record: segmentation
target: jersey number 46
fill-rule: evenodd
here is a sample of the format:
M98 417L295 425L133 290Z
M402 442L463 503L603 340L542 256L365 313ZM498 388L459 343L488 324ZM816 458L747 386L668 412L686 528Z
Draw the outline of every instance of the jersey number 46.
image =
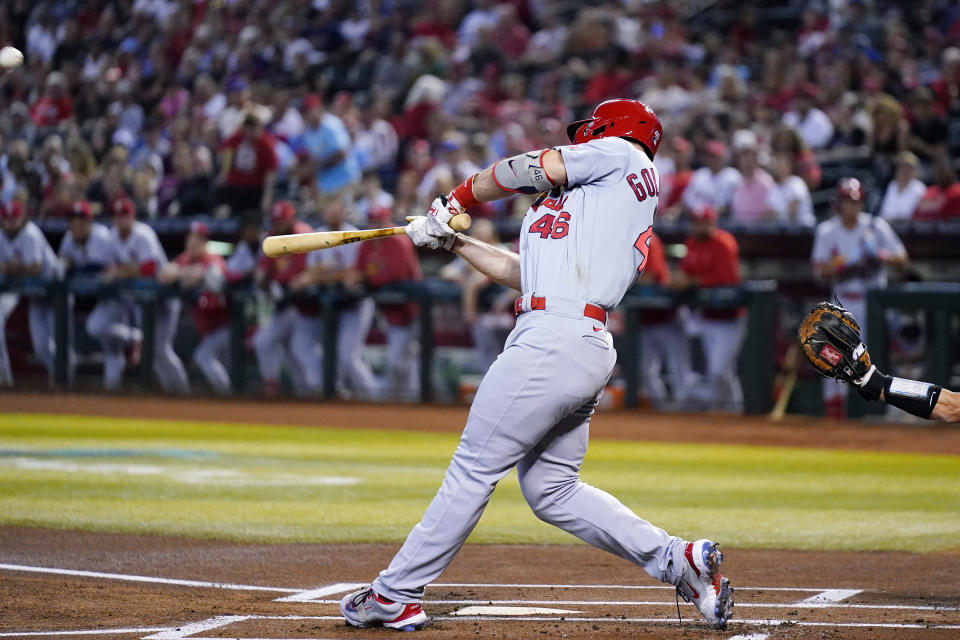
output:
M557 215L545 214L531 225L529 232L539 234L542 239L552 238L553 239L560 239L566 236L569 232L569 222L571 217L568 212L561 212Z

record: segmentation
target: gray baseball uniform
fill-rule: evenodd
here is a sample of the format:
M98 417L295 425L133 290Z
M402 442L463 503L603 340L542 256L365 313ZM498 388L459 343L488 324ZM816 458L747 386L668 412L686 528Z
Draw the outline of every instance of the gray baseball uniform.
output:
M363 348L375 314L375 305L371 297L364 297L351 306L340 310L337 337L337 373L336 388L339 395L348 395L352 392L363 398L373 398L376 394L377 388L376 379L363 357ZM338 271L355 266L359 245L355 243L342 245L321 251L312 252L307 259L308 269L321 263L327 271ZM320 339L322 334L322 326L318 318L313 327L316 341ZM357 229L353 225L343 224L340 230L347 231ZM328 230L325 226L320 231Z
M74 237L71 231L67 231L62 240L59 251L59 257L63 265L69 265L68 277L73 272L92 274L99 272L111 263L113 251L110 238L110 231L104 226L98 223L93 223L89 234L83 243L78 242ZM73 379L73 372L76 359L74 348L74 299L72 295L68 301L68 310L70 317L68 328L70 378Z
M31 221L27 221L13 238L2 234L4 240L0 248L0 262L16 261L24 265L39 265L41 269L40 276L49 279L58 278L60 274L59 263L56 256L39 227ZM29 308L28 317L32 345L36 356L52 376L55 356L54 327L54 315L52 306L48 301L41 299L31 299ZM5 341L0 353L0 380L7 378L13 384ZM15 297L0 303L0 325L5 325L6 318L16 305Z
M104 384L107 389L117 389L121 383L125 362L124 350L142 337L141 331L134 326L138 310L132 300L117 298L100 302L87 318L86 328L89 334L100 340L104 350ZM182 363L174 351L172 344L180 314L181 302L178 298L169 298L158 303L156 312L154 342L154 371L164 391L189 392L189 383ZM136 221L128 237L121 237L116 228L111 231L110 240L112 248L111 264L137 264L143 273L156 272L167 264L167 259L154 230L144 223Z
M593 305L609 310L616 306L644 266L658 198L659 177L648 156L623 139L605 138L561 148L570 187L527 210L520 233L520 259L523 296L518 303L521 314L504 350L486 374L478 390L463 433L440 490L387 569L374 581L374 591L398 602L419 601L426 586L441 574L476 525L498 481L517 465L522 492L536 515L593 545L632 561L660 580L676 583L683 569L683 541L641 519L612 496L581 481L578 473L587 448L589 420L617 359L611 337Z
M885 288L887 284L887 269L877 257L881 251L893 255L905 254L905 247L887 221L862 211L853 229L846 229L838 215L819 223L816 228L811 260L815 263L834 261L841 265L871 265L862 269L862 277L849 278L835 283L832 290L833 295L854 315L860 325L861 335L866 336L867 326L867 294L869 290ZM825 399L845 397L848 391L845 383L825 378L823 385Z

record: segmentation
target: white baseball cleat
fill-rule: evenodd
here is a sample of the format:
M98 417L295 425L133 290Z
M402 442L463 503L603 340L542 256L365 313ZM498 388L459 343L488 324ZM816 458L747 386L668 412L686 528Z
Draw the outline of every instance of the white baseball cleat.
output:
M347 623L356 627L371 627L382 626L401 631L411 631L423 628L429 619L423 611L420 603L405 603L395 602L382 597L369 586L346 596L340 601L340 610Z
M718 572L723 556L716 543L706 539L686 543L684 557L683 572L677 585L677 592L685 601L695 604L710 626L719 629L723 629L732 615L733 605L733 590L728 580Z

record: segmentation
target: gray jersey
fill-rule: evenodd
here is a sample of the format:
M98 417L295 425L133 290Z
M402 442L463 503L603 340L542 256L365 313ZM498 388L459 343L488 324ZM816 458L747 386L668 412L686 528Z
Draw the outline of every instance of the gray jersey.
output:
M0 242L0 263L16 261L26 265L40 265L41 269L40 275L47 278L57 278L60 272L58 259L39 227L33 221L28 221L12 239L4 233Z
M79 243L74 239L73 235L69 230L64 236L60 246L59 255L62 260L69 263L71 269L83 271L93 271L104 268L112 263L113 249L110 231L103 225L94 223L89 235L84 243Z
M129 264L134 263L141 267L154 263L157 271L167 264L168 260L155 231L147 224L137 221L127 238L122 238L116 228L111 231L110 240L112 248L111 257L111 264Z

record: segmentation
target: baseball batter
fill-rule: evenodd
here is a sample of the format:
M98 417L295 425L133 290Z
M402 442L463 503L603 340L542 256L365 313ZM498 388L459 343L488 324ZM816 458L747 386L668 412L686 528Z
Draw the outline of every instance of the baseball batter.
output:
M567 129L573 144L510 157L467 179L448 196L435 199L428 215L411 221L406 233L417 245L450 249L495 281L524 293L516 302L517 326L479 387L461 439L437 495L390 564L370 586L342 598L340 611L350 625L419 628L428 620L420 604L426 586L444 571L477 523L497 483L516 465L523 494L537 517L642 567L653 577L676 586L680 595L695 604L711 626L724 627L733 610L732 588L719 572L722 555L713 541L686 542L639 518L614 497L579 480L579 469L586 452L590 418L617 359L606 319L644 268L658 200L659 177L652 161L662 139L662 126L652 110L636 100L611 100L598 105L590 119L573 123ZM524 216L518 255L454 232L446 222L474 204L499 199L514 193L541 194Z
M0 262L3 266L3 272L13 277L41 277L51 279L57 278L60 272L59 263L56 256L39 227L27 218L23 205L17 200L0 206L0 219L3 229L3 239L0 243ZM30 301L28 319L32 345L36 356L52 377L55 355L54 330L54 313L51 304L43 299L35 298ZM13 381L4 337L3 346L0 350L0 384L12 385ZM4 329L6 319L16 306L17 298L9 298L0 310L0 330Z

